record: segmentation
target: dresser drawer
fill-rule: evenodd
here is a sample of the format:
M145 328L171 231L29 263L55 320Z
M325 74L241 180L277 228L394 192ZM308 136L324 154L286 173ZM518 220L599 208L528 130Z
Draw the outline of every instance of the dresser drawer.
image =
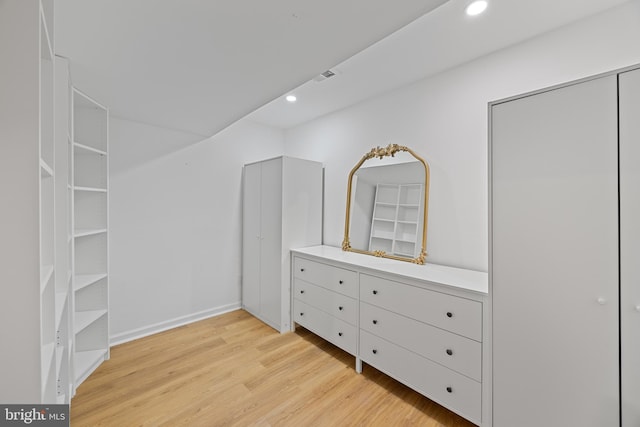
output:
M385 309L478 341L482 341L482 306L480 302L453 296L408 285L368 275L360 274L360 300Z
M294 277L325 288L354 298L358 298L358 275L356 272L301 258L295 256L294 263Z
M473 380L448 369L416 354L369 333L361 330L360 335L360 356L362 360L369 364L462 416L479 425L481 420L481 384Z
M357 322L358 315L357 314L358 304L356 299L326 289L309 283L299 279L294 279L294 292L295 298L355 326Z
M363 302L360 306L360 328L447 367L473 379L481 382L481 343L470 339L397 314Z
M357 348L357 330L355 326L349 324L326 313L299 300L294 299L294 321L304 327L351 354L355 355Z

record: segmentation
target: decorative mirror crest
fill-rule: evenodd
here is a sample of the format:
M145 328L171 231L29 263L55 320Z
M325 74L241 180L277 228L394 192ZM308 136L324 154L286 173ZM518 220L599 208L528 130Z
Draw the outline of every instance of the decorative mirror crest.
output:
M430 174L428 163L408 147L390 143L387 147L375 147L365 154L349 173L347 191L344 239L342 243L342 250L421 264L425 264ZM391 164L362 166L368 161L389 160L384 158L395 158L397 154L406 152L410 161L398 162ZM357 247L352 246L354 236L350 236L350 231L356 232ZM359 189L363 195L358 194Z

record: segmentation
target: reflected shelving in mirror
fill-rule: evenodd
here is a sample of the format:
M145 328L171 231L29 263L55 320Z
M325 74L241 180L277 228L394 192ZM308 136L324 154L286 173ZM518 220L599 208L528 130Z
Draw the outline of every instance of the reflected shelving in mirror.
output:
M426 238L429 185L429 165L409 148L395 144L391 144L384 148L377 147L365 154L350 172L347 191L347 206L345 220L345 233L343 243L343 250L424 264L426 255Z

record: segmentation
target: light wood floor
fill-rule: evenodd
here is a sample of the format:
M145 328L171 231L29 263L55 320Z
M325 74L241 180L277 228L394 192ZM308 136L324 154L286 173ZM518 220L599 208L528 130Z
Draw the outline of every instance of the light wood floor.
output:
M100 366L78 389L71 406L71 426L241 426L426 426L473 427L470 423L367 365L361 375L354 371L354 357L299 327L295 333L281 335L243 311L239 310L114 347L111 352L111 359Z

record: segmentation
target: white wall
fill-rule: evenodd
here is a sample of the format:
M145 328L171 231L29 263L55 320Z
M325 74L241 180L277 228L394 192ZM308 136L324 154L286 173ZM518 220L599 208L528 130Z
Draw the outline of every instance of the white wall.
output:
M372 146L399 143L413 148L430 162L432 170L427 261L487 271L487 102L640 62L640 0L635 1L603 14L499 52L284 132L244 119L214 137L201 141L202 137L115 118L111 120L111 204L110 208L111 244L111 341L119 342L240 306L241 238L241 180L243 164L284 154L321 161L325 166L324 242L338 247L342 240L347 172Z
M633 1L606 12L479 59L445 72L286 131L285 136L285 151L287 155L319 160L325 164L324 244L341 246L348 172L369 148L395 143L409 146L428 160L431 167L431 186L427 249L429 262L487 271L488 247L487 140L488 102L630 65L640 63L640 1Z
M241 181L243 164L279 155L283 152L283 132L247 121L232 126L214 137L198 142L202 137L116 118L111 119L110 161L111 183L110 192L110 307L112 344L239 307L240 302L241 246Z

